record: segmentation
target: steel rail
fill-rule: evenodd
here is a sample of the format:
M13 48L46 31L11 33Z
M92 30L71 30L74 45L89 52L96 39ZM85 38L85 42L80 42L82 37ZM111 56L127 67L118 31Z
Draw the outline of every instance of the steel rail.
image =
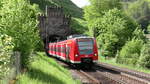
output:
M101 82L92 76L88 74L82 70L77 70L77 72L83 76L85 76L89 81L90 79L89 83L83 83L86 84L101 84Z

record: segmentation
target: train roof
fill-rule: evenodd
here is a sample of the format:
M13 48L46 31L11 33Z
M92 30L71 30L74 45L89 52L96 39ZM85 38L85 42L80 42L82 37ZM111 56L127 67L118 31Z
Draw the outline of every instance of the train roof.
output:
M78 38L92 38L94 37L90 37L86 35L71 35L67 37L67 39L71 39Z
M95 37L91 37L84 35L72 35L68 36L66 40L61 40L57 42L53 42L53 44L60 43L64 43L68 40L73 40L81 38L93 38Z

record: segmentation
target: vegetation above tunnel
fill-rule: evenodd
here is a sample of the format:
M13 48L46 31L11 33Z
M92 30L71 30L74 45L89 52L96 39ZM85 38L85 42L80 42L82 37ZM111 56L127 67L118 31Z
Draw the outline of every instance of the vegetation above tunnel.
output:
M63 7L64 10L66 14L70 14L74 17L78 18L82 18L83 13L82 9L78 7L70 0L31 0L29 1L33 4L34 2L34 4L38 4L41 10L44 11L46 6L59 6Z

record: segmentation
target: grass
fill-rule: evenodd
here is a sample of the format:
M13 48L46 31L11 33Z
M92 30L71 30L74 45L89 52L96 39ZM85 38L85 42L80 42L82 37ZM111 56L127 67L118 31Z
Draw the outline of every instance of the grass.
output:
M115 58L108 59L104 59L106 58L102 56L98 57L100 58L99 61L102 62L114 65L115 66L119 66L120 67L129 69L138 71L148 73L150 73L150 69L138 67L129 65L121 64L116 63L116 62Z
M80 84L80 82L76 80L73 80L70 74L67 69L64 68L58 64L57 63L56 61L44 55L46 54L43 53L38 53L37 56L34 56L32 61L29 66L29 70L23 74L19 76L18 77L18 82L17 80L16 84Z

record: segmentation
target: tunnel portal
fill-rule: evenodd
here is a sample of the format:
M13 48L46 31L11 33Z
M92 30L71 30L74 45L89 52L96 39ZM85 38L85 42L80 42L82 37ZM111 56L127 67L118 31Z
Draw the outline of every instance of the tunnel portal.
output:
M69 26L70 24L71 16L69 15L64 14L63 9L62 7L53 6L51 7L46 7L46 13L44 14L40 14L39 17L39 24L40 36L43 41L46 47L48 43L51 42L57 42L55 41L66 39L67 36L71 34L71 32L70 34L71 30Z

